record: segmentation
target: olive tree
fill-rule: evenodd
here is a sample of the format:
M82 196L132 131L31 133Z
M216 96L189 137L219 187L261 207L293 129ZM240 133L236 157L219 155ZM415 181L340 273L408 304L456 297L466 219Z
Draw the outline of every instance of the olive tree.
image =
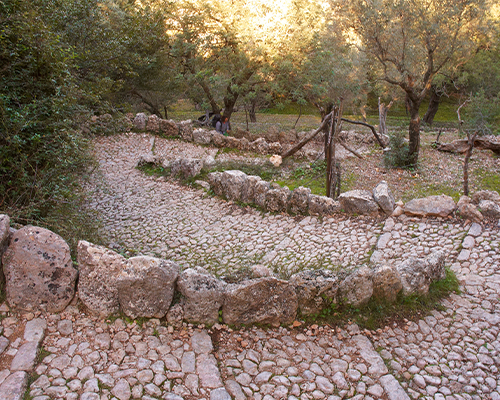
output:
M476 45L475 38L482 27L481 23L486 12L487 0L354 0L345 5L341 5L335 0L330 0L333 7L345 15L346 32L355 46L367 55L377 68L376 77L388 84L401 88L404 92L410 118L408 164L415 165L418 161L420 142L420 118L419 114L421 103L428 94L436 75L469 57Z

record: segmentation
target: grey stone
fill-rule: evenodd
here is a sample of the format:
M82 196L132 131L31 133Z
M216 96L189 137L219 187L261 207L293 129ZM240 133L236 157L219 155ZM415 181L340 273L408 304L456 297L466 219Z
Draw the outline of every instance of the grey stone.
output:
M63 320L58 321L57 325L57 329L61 335L69 335L73 333L73 325L71 320L65 319Z
M319 390L326 394L331 394L333 393L335 388L333 384L325 377L321 376L317 376L315 380L317 386Z
M179 132L180 135L183 140L189 141L193 141L193 125L190 119L185 121L183 121L178 124Z
M309 197L308 207L308 211L310 215L319 216L331 215L340 212L341 208L339 202L325 196L320 196L311 194Z
M402 290L402 286L400 274L395 267L387 265L380 265L374 270L372 280L373 278L373 297L375 298L392 302L396 301L398 294Z
M207 131L203 129L197 129L193 131L193 139L195 143L204 144L210 144L211 142L212 135Z
M372 344L369 339L364 336L360 335L355 335L352 339L356 345L359 350L361 358L365 360L370 366L368 369L368 373L376 377L379 377L389 372L382 358L374 349Z
M179 274L180 266L172 262L156 258L144 256L130 258L124 265L116 278L116 285L118 292L118 298L121 309L125 314L131 318L145 317L150 318L163 318L166 314L171 304L174 293L174 286Z
M257 153L262 154L268 154L269 152L269 145L265 139L263 138L259 138L249 144L251 150Z
M482 231L482 227L481 225L477 223L473 223L470 228L467 234L473 237L477 237L481 235Z
M207 354L213 351L213 347L212 342L210 337L205 330L199 331L198 330L193 332L191 339L193 351L197 354Z
M231 400L231 397L225 388L217 388L219 389L215 389L210 392L210 400Z
M13 371L31 371L34 367L35 362L37 354L38 346L38 342L34 341L35 342L26 342L20 347L12 361L10 369Z
M311 189L300 186L292 191L289 202L289 208L291 213L296 214L300 214L304 215L308 214L309 202L309 198L311 194Z
M252 176L247 176L245 183L242 188L241 197L241 202L250 204L254 202L255 191L255 187L258 181L259 182L263 180L258 176L256 176L250 175Z
M463 241L462 243L462 247L465 249L470 249L474 247L475 245L475 241L473 237L471 236L466 236Z
M120 400L129 400L131 397L131 391L130 386L126 379L120 379L111 391L112 394Z
M233 325L249 324L256 323L269 324L276 326L282 323L291 323L295 318L298 305L297 296L293 286L286 281L280 280L273 277L266 277L227 286L225 301L222 309L224 322Z
M295 288L297 295L299 309L302 315L306 315L317 314L325 307L332 303L337 303L337 293L339 284L339 280L337 276L334 272L322 269L310 271L303 271L293 275L289 281Z
M247 175L243 172L236 170L232 170L230 171L224 171L222 174L222 187L225 195L228 200L239 201L241 200L241 195L247 179Z
M387 215L391 215L395 208L395 202L394 197L386 181L382 181L373 189L373 197L375 201L379 206Z
M289 188L285 186L286 187L274 188L271 189L266 192L265 205L266 210L273 212L286 212L288 205L288 200L290 196L291 192Z
M213 172L208 174L207 178L211 188L215 194L219 196L223 196L224 194L224 190L222 184L222 172Z
M378 204L375 201L371 192L364 190L353 190L341 194L339 197L340 206L346 213L364 215L370 215L378 212L379 208Z
M150 132L157 133L160 131L160 118L156 115L152 114L154 115L149 116L146 126L146 130Z
M491 201L495 203L500 204L500 194L496 191L485 190L481 190L473 194L472 198L472 202L475 204L480 204L480 202L486 200Z
M387 395L389 400L410 400L410 397L406 393L397 380L391 375L385 375L380 378L380 382L384 389Z
M405 213L412 215L423 216L421 217L430 216L434 216L445 217L449 215L454 211L456 207L455 203L451 197L444 195L437 196L430 196L425 198L415 199L410 201L404 205L404 209Z
M430 254L426 259L422 259L411 257L398 264L397 268L401 276L401 281L403 285L403 291L405 295L417 293L420 294L425 294L428 292L430 283L444 278L446 274L444 266L445 256L442 251L437 251Z
M346 277L339 285L339 301L355 306L361 305L367 303L373 294L373 287L372 272L367 266L363 266Z
M97 246L85 241L79 241L77 255L79 270L78 295L83 304L93 313L105 317L115 314L119 311L119 306L117 282L118 277L126 262L125 258L117 253L102 246Z
M382 234L379 238L377 242L377 249L384 249L386 248L388 243L392 238L392 234L389 232Z
M4 336L0 336L0 355L6 350L9 345L10 341L6 338Z
M218 388L223 387L219 370L217 366L217 362L214 356L210 354L203 354L198 355L196 366L197 370L197 374L200 380L201 386L205 388Z
M474 221L481 221L484 217L478 209L476 205L472 204L472 200L466 196L462 196L457 204L457 211L459 215L465 219L468 219Z
M26 390L28 374L23 371L18 371L9 375L5 380L0 386L0 392L2 395L2 400L21 400L24 398L24 394Z
M172 120L170 120L160 119L159 125L160 127L160 131L164 133L166 137L171 137L178 136L179 134L179 129L176 123Z
M267 181L260 180L255 183L254 194L254 203L258 206L264 209L266 205L266 194L270 189L270 185Z
M483 200L479 202L479 209L482 215L488 218L496 219L500 219L500 203L497 203L490 200Z
M225 283L206 273L199 272L191 268L182 272L177 283L177 287L183 298L184 319L191 323L196 323L213 324L218 322L219 315L219 311L223 304Z
M137 131L144 131L146 128L146 126L148 118L145 113L137 113L133 121L134 126Z
M41 306L50 312L60 312L67 306L74 297L76 284L77 272L73 265L68 244L58 235L46 229L32 226L27 226L20 229L14 234L7 250L3 255L3 268L6 280L6 295L9 305L28 311L38 310Z
M239 383L231 379L229 379L225 381L225 387L227 391L232 397L235 400L246 400L246 396L243 392Z
M44 337L44 333L47 326L45 319L39 318L34 318L26 323L24 334L24 340L29 341L36 342L38 345L42 341Z

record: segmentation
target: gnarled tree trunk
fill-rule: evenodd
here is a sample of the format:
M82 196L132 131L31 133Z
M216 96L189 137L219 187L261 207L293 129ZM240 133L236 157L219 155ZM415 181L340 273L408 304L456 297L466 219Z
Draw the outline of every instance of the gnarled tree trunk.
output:
M440 102L440 96L437 92L435 86L432 86L431 90L431 94L428 108L423 118L423 121L432 126L433 120L438 110Z
M408 96L408 101L410 117L409 132L409 147L408 158L409 166L415 166L418 161L420 145L420 123L419 108L421 103L421 99L412 99Z

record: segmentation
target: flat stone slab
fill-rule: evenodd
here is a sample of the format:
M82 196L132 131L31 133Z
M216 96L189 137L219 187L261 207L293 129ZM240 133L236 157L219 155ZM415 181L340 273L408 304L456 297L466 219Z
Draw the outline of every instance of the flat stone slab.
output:
M0 386L0 392L2 400L22 400L26 389L27 381L28 376L26 372L22 371L18 371L11 374Z
M45 320L41 318L36 318L26 323L24 334L24 340L31 342L35 342L40 343L43 339L45 330L47 325Z
M380 381L387 395L389 400L410 400L410 397L406 393L397 380L391 375L385 375L380 377Z
M211 338L206 331L195 331L192 336L191 340L193 349L196 354L207 354L213 351L213 347L212 343Z
M10 342L9 341L8 339L3 336L0 336L0 354L2 354L8 346Z
M29 371L33 369L35 361L37 354L38 346L38 342L33 341L24 343L19 349L12 361L11 368L12 371Z
M217 365L217 361L213 355L202 354L197 357L197 374L200 380L201 386L207 388L219 388L223 386L219 369Z
M481 225L477 223L473 223L470 228L468 232L468 235L475 237L478 237L482 232L482 227Z

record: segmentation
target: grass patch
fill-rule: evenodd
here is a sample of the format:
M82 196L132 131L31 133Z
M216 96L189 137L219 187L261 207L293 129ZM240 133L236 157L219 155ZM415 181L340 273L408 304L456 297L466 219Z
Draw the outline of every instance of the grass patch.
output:
M486 190L500 191L500 173L494 173L491 171L487 171L480 169L475 172L479 176L481 189Z
M343 325L349 321L355 322L362 329L367 329L374 330L404 319L413 320L424 317L434 310L445 310L439 301L453 293L460 294L459 283L453 271L446 267L446 277L440 281L434 282L430 285L429 293L426 295L418 295L404 296L400 293L395 303L390 303L378 301L373 299L366 305L359 307L332 303L318 315L307 317L305 318L307 322L318 322L327 323L333 325Z

